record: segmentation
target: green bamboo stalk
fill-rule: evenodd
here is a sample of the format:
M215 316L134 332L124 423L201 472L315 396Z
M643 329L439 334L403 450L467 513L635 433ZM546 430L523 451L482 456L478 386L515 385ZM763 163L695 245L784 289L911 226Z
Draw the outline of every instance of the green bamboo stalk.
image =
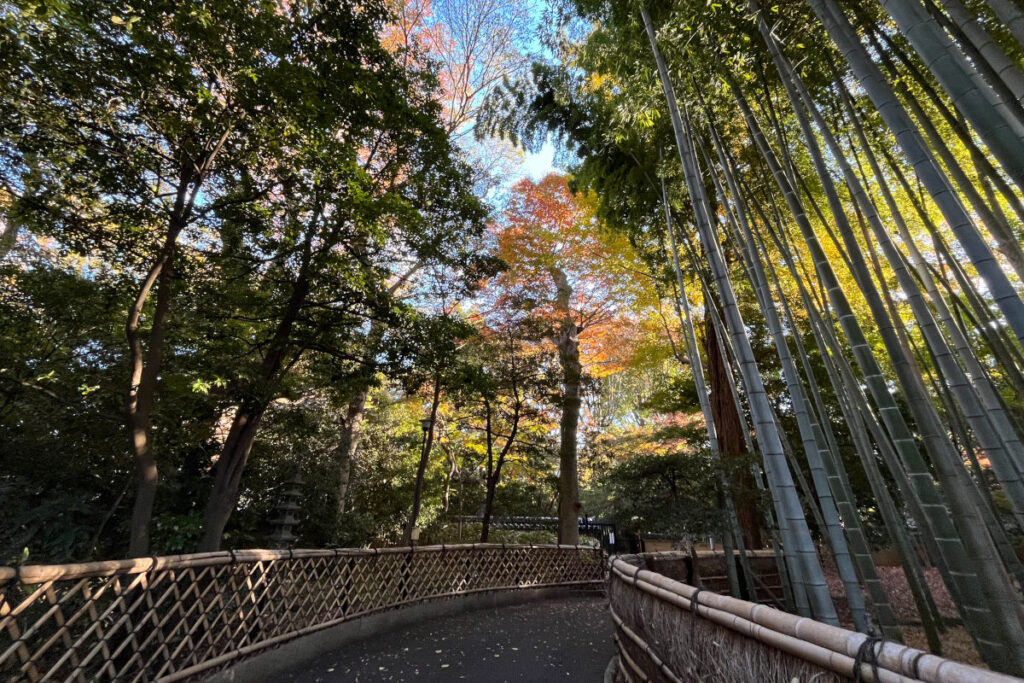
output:
M659 50L653 26L645 9L641 6L641 13L658 69L659 76L667 102L688 190L695 210L698 232L717 286L729 330L737 353L760 449L779 517L788 521L788 538L784 536L785 552L795 560L795 565L800 567L799 579L803 581L815 618L834 624L838 621L821 566L794 485L771 414L770 405L739 310L723 257L719 251L703 190L699 167L687 129L680 114L667 68Z

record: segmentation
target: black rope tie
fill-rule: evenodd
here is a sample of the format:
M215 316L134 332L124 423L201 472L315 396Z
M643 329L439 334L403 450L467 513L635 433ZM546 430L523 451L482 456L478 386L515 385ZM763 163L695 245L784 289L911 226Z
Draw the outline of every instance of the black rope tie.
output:
M151 565L145 572L146 577L145 588L147 595L151 593L153 579L153 575L156 569L159 558L155 554L150 557L151 561Z
M695 616L690 625L690 631L691 649L694 649L695 640L698 627L697 622L701 617L699 610L699 595L704 589L700 587L696 587L690 598L690 610Z
M911 664L911 675L916 679L920 679L920 663L922 658L928 653L921 651L912 659Z
M146 570L145 575L144 596L147 602L150 603L150 608L152 611L152 594L153 576L159 559L157 555L151 555L151 566ZM153 620L155 626L157 621L154 614ZM143 620L144 622L147 618L145 616Z
M699 617L701 616L699 610L700 603L699 602L699 594L706 589L700 587L696 587L695 590L690 599L691 604L690 607L691 611Z
M22 583L21 576L22 568L20 564L15 564L13 568L15 573L14 575L4 586L5 599L10 606L10 609L13 610L15 606L15 590ZM21 640L20 636L18 640Z
M868 636L861 644L854 659L853 670L853 675L855 682L859 683L864 680L862 672L862 665L870 665L874 681L877 681L879 676L878 659L878 655L881 648L876 649L875 645L880 645L884 642L882 638Z
M235 550L233 549L229 549L228 551L231 559L231 563L230 563L232 567L237 565L238 562Z

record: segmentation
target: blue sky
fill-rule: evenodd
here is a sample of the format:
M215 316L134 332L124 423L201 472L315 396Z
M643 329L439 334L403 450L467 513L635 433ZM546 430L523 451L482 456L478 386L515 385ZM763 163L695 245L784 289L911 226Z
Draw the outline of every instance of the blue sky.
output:
M548 140L537 153L526 153L520 166L516 174L516 179L527 176L535 181L539 180L549 173L554 170L558 170L554 164L555 149L552 143Z

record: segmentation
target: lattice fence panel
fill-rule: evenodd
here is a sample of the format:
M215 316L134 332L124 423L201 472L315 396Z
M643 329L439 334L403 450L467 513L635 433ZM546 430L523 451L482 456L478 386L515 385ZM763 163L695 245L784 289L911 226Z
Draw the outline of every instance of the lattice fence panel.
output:
M376 611L477 591L525 588L534 586L600 584L603 577L603 555L599 549L562 546L506 546L480 545L407 549L311 551L245 551L70 565L0 568L0 681L128 681L181 680L231 664L237 658L260 651L295 636Z

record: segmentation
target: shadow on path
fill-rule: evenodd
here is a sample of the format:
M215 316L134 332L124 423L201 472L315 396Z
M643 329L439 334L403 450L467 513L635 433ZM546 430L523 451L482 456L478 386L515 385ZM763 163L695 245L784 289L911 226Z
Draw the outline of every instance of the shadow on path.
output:
M549 682L562 681L601 682L608 662L614 653L611 622L605 598L591 594L535 601L498 609L482 609L432 622L428 621L397 629L346 645L343 649L323 655L290 674L284 680L310 682L432 681L480 681L484 682L525 681Z

